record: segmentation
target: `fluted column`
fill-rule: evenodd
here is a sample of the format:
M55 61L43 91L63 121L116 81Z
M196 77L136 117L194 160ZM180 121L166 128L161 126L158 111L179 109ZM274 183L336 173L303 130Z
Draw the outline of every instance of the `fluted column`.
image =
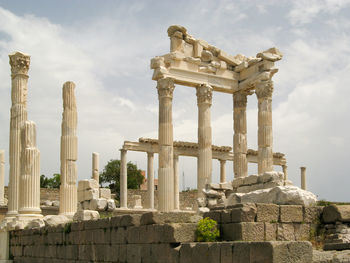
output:
M158 132L159 150L159 157L158 180L159 184L158 187L158 199L159 201L158 210L164 212L174 210L174 182L173 159L173 135L172 112L172 102L174 86L173 80L168 78L165 78L158 80L157 85L159 104L159 128Z
M258 100L258 174L260 175L264 173L264 172L273 171L273 150L272 148L273 144L272 121L272 104L273 82L270 80L266 81L262 81L257 85L255 90Z
M198 196L203 196L202 188L203 190L206 184L211 183L212 167L212 140L211 119L211 115L212 93L212 87L206 84L203 84L199 86L198 85L196 95L197 95L198 115L198 148L197 171L197 178Z
M60 202L59 213L66 215L74 215L77 209L77 188L76 184L77 180L77 168L76 164L77 158L77 138L76 134L77 126L77 111L75 93L75 83L68 81L63 86L63 111L61 131L61 174L60 197Z
M127 208L127 151L123 149L121 149L120 152L121 152L120 167L120 208Z
M9 176L8 199L8 211L6 215L7 218L15 217L18 213L19 193L20 163L20 157L22 149L21 144L21 129L27 119L27 93L28 73L30 62L30 56L24 54L17 51L16 53L9 55L11 70L12 85L11 94L12 105L11 110L9 149L9 169L10 167Z
M148 208L153 209L154 209L154 154L150 152L147 152L147 183L148 201Z
M306 190L307 186L306 183L306 167L300 167L301 171L301 189Z
M96 180L98 184L99 182L99 153L93 152L92 155L92 179Z
M234 111L234 136L233 140L234 152L234 161L233 165L234 169L234 176L235 178L248 176L247 148L247 132L246 115L247 97L247 93L243 91L233 93Z
M288 180L288 174L287 167L288 169L287 165L282 165L282 167L284 175L284 179L285 181Z
M36 146L36 126L34 122L30 121L26 121L22 129L21 140L22 145L21 162L21 172L19 185L20 185L19 206L18 213L19 211L18 219L26 219L41 218L40 199L40 152Z
M174 209L176 210L180 210L179 190L179 170L178 165L179 159L178 155L174 155L173 166L174 164Z
M0 150L0 205L5 205L4 194L4 186L5 168L5 152L4 150Z
M226 181L226 160L219 160L220 162L220 183L225 183Z

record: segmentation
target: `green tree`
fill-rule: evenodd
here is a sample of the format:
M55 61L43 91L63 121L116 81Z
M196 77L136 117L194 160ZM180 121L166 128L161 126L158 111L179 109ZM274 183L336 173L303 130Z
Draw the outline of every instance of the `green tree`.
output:
M120 160L110 160L104 168L103 172L100 175L100 184L108 184L108 186L111 190L113 192L117 193L117 196L119 196L120 188ZM140 169L138 169L136 165L128 161L127 166L127 187L130 189L139 189L144 180L144 178L142 174Z
M54 174L52 178L49 178L44 175L41 175L40 178L40 187L43 188L59 188L60 186L60 179L61 175L59 174Z

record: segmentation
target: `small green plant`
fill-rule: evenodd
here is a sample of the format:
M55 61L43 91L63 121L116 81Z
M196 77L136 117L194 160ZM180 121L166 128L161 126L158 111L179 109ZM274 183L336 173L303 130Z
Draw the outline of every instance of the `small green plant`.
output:
M200 242L213 242L217 240L218 237L219 239L220 234L218 229L217 228L217 223L216 221L211 219L208 217L204 218L199 221L197 226L196 233L197 241Z
M64 233L66 233L67 234L71 232L71 223L67 223L64 227Z

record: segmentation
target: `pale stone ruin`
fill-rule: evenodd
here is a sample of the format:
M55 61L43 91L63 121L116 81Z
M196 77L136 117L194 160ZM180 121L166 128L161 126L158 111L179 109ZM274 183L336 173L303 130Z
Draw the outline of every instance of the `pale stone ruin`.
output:
M0 206L1 206L7 205L7 200L5 200L4 193L4 188L5 170L5 152L4 150L0 150Z

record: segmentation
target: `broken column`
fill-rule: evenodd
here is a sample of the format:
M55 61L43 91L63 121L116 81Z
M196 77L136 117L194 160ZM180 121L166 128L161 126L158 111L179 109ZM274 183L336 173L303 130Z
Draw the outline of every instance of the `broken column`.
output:
M61 138L61 174L60 197L60 201L59 214L70 215L74 215L77 209L77 188L76 184L77 180L77 168L76 164L77 156L77 138L76 134L77 124L77 113L75 93L74 94L75 84L69 81L63 85L63 113L61 131L62 131Z
M6 203L4 197L4 186L5 168L5 154L4 150L0 150L0 205L6 205Z
M301 171L301 189L306 190L306 167L300 167Z
M9 176L8 199L8 211L6 215L7 218L15 217L18 213L19 184L20 172L20 157L22 149L21 144L21 129L27 119L27 93L28 73L30 62L30 56L19 52L9 55L11 70L12 87L11 92L11 96L12 104L11 111L9 149Z
M99 185L99 153L93 152L92 155L92 179L96 180Z
M147 152L147 183L148 201L148 208L153 209L154 209L154 165L153 167L154 159L154 154L150 152Z
M178 155L174 155L173 166L174 164L174 208L175 210L179 210L180 208L179 191L179 166L178 168L179 162L179 157Z
M226 160L219 160L220 162L220 183L225 183L226 181Z
M282 167L284 175L284 179L285 181L288 180L288 174L287 167L288 169L287 165L282 165Z
M272 124L272 103L273 83L270 79L266 81L260 81L256 86L255 92L257 96L258 100L258 174L261 175L265 172L273 171L273 151L272 147L273 143Z
M127 161L126 157L127 151L123 149L121 149L120 152L121 152L120 167L120 208L127 208Z
M241 91L233 94L234 108L234 143L233 141L234 149L234 176L235 178L248 176L247 148L247 132L246 115L247 97L248 93Z
M28 220L42 217L41 213L40 204L40 152L36 146L36 124L32 121L26 121L22 129L21 140L22 149L21 158L21 171L19 184L20 188L19 203L18 211L19 213L17 217L21 220Z
M211 183L212 167L212 141L211 118L211 113L210 109L212 102L212 87L206 84L203 84L199 86L198 85L196 95L197 95L198 115L198 148L197 171L197 181L198 193L199 197L203 196L202 189L204 189L206 184Z
M173 135L172 112L172 101L174 88L175 88L173 79L168 78L162 78L157 81L157 86L159 102L159 128L158 132L159 150L159 161L158 176L159 188L158 197L159 201L158 210L162 212L166 212L174 210L174 182L173 159Z

